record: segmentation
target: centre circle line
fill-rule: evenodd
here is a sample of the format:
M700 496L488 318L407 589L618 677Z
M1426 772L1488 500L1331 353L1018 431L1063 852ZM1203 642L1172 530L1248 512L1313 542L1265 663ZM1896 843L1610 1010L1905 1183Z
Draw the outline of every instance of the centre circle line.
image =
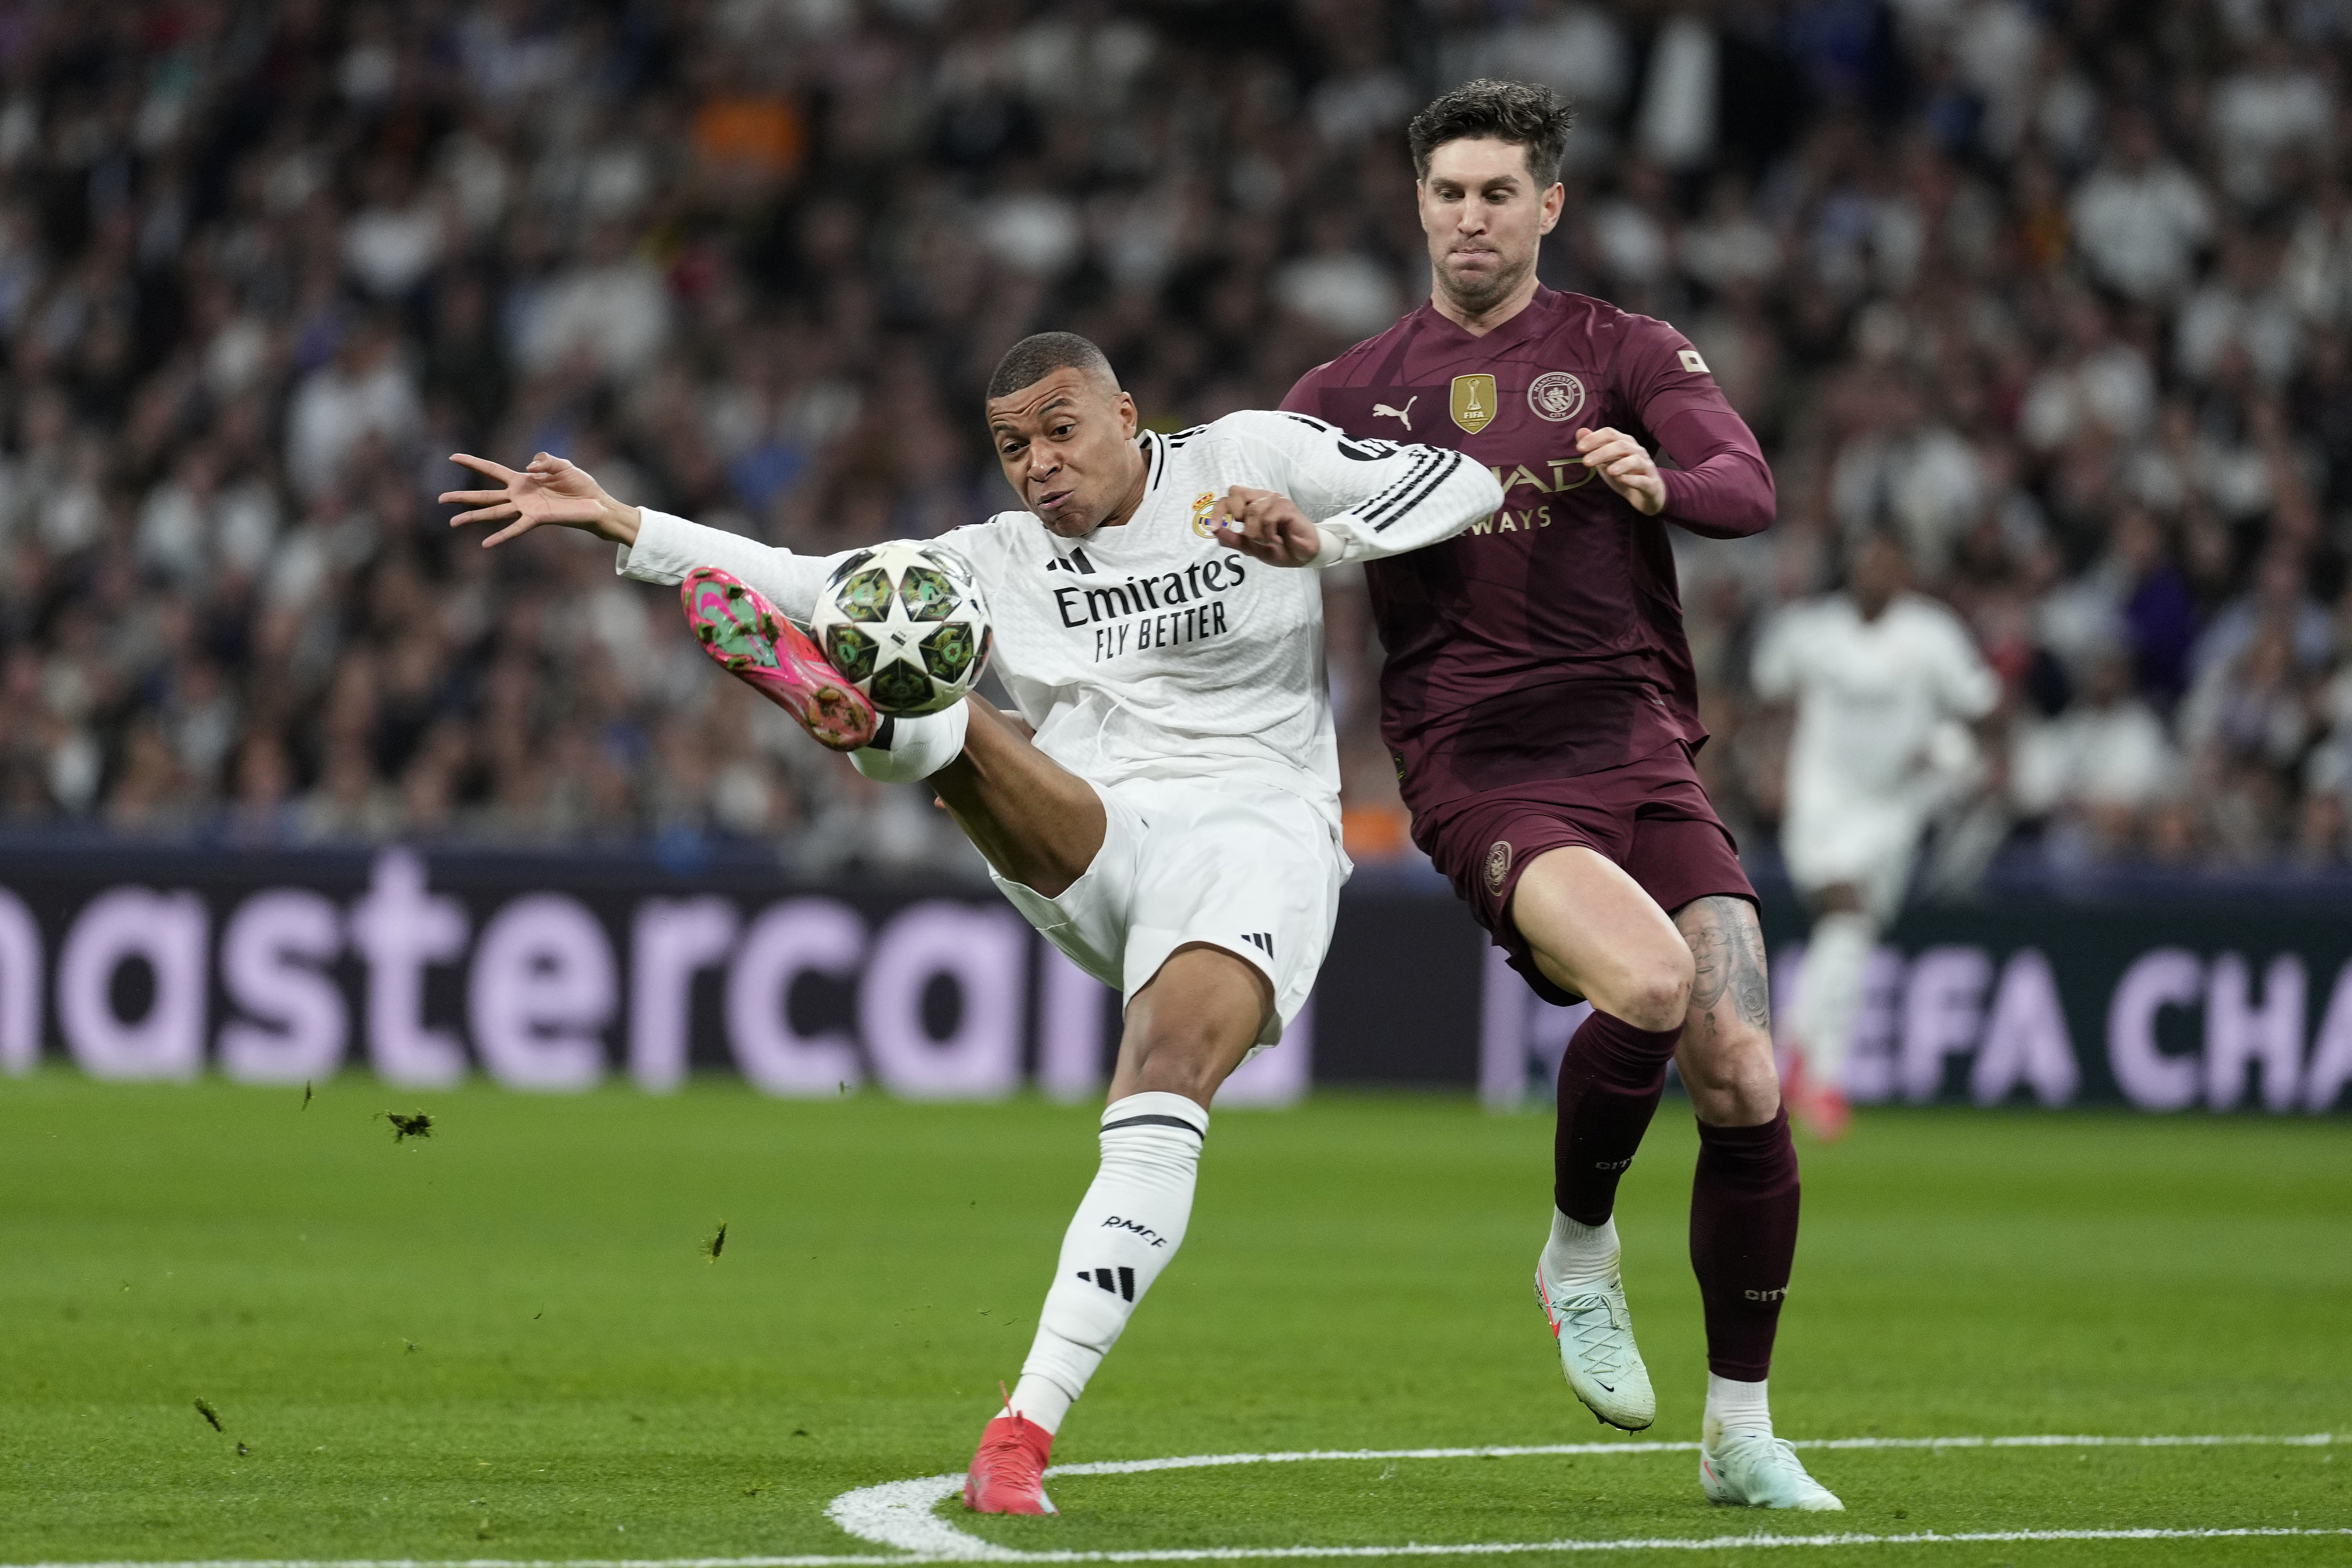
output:
M1709 1538L1632 1538L1610 1542L1562 1540L1540 1542L1406 1543L1381 1547L1212 1547L1108 1552L1020 1551L968 1533L937 1513L937 1505L962 1489L962 1474L917 1478L852 1489L832 1500L825 1516L851 1537L892 1549L898 1556L851 1560L884 1563L982 1562L1048 1563L1176 1562L1444 1555L1473 1556L1600 1550L1713 1550L1736 1546L1890 1544L2050 1540L2211 1539L2246 1535L2348 1535L2352 1530L2301 1529L2134 1530L1787 1536L1767 1534ZM1046 1478L1133 1474L1235 1465L1379 1460L1622 1455L1696 1452L1697 1442L1639 1441L1561 1444L1230 1453L1085 1462L1048 1467ZM1794 1439L1791 1447L1835 1451L2093 1447L2322 1447L2335 1443L2335 1434L2297 1435L2018 1435Z

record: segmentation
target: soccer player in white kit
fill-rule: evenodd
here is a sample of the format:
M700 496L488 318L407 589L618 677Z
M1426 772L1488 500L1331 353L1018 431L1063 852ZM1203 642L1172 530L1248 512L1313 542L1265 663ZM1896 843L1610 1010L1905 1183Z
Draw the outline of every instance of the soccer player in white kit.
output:
M1924 826L1974 768L1974 747L1965 725L1990 715L2000 688L1958 616L1936 600L1906 590L1908 562L1891 535L1873 532L1855 546L1845 591L1789 608L1767 628L1753 659L1754 688L1767 700L1795 702L1780 844L1790 878L1816 915L1799 978L1793 1058L1782 1086L1791 1108L1825 1139L1841 1135L1851 1118L1843 1079L1872 951L1901 907Z
M1042 333L1014 345L991 379L986 415L1002 468L1024 505L935 541L970 563L993 617L994 664L1019 717L972 697L938 715L881 721L787 622L732 668L875 778L927 781L989 862L997 886L1049 942L1125 995L1125 1024L1100 1133L1101 1164L1068 1229L1022 1377L985 1431L964 1495L982 1512L1053 1512L1041 1483L1055 1431L1184 1237L1214 1090L1250 1054L1275 1044L1306 999L1327 948L1349 863L1341 850L1336 743L1324 671L1320 584L1306 568L1387 556L1451 537L1502 504L1495 476L1454 452L1350 437L1305 415L1243 412L1173 436L1139 432L1136 410L1098 347L1070 333ZM805 557L613 500L573 465L542 455L522 472L460 455L501 488L442 497L475 508L452 521L507 523L489 544L546 521L583 528L617 542L625 575L670 584L715 567L803 622L838 557Z

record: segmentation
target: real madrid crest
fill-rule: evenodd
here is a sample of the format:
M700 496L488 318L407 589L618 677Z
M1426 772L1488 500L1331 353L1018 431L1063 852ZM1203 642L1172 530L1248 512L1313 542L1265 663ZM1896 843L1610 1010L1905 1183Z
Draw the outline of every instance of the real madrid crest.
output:
M1209 513L1213 510L1217 498L1213 491L1203 491L1197 496L1192 507L1191 526L1197 536L1206 539L1213 537L1214 531L1209 521Z
M1493 842L1486 855L1484 870L1485 879L1490 893L1499 895L1508 874L1514 850L1508 840L1498 840Z
M1582 411L1586 399L1585 386L1578 376L1568 372L1553 371L1538 375L1529 384L1527 395L1530 411L1547 421L1560 423L1573 418Z
M1466 433L1475 435L1485 428L1495 417L1498 408L1496 378L1492 374L1474 374L1454 377L1451 388L1450 411L1454 422Z

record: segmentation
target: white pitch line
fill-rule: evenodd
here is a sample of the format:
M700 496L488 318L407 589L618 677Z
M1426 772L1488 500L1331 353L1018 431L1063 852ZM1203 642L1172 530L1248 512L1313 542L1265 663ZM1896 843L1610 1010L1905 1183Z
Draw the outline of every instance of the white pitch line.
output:
M1049 1468L1047 1476L1123 1474L1221 1465L1412 1458L1416 1459L1648 1454L1698 1451L1698 1442L1641 1440L1549 1445L1301 1451L1192 1456L1150 1459L1087 1462ZM2203 1435L2124 1436L2078 1435L1964 1436L1909 1438L1874 1437L1792 1440L1792 1447L1838 1450L2115 1447L2136 1447L2270 1446L2326 1447L2336 1441L2334 1434L2287 1435Z
M914 1568L918 1565L983 1562L1037 1564L1209 1562L1433 1556L1477 1556L1617 1551L1706 1551L1779 1547L2352 1536L2352 1528L2086 1529L1882 1535L1857 1533L1558 1540L1539 1542L1409 1543L1375 1546L1228 1547L1102 1552L1020 1552L964 1533L931 1510L962 1486L961 1474L914 1479L856 1489L835 1498L825 1513L849 1534L901 1549L890 1553L608 1559L313 1559L139 1561L0 1564L0 1568ZM1557 1445L1286 1451L1086 1462L1050 1468L1048 1476L1074 1477L1265 1463L1654 1454L1696 1451L1696 1442L1603 1441ZM1843 1451L2074 1447L2326 1447L2338 1440L2332 1433L2298 1435L2039 1435L1796 1439L1793 1447Z

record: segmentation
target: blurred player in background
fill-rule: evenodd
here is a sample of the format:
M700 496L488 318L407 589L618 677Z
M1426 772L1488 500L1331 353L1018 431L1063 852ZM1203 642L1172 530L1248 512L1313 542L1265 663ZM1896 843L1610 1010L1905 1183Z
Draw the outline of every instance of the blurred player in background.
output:
M1795 1047L1783 1089L1791 1106L1823 1138L1840 1136L1850 1117L1843 1076L1871 952L1904 901L1919 839L1933 814L1973 785L1982 768L1968 724L1988 718L1998 702L2000 686L1957 616L1942 604L1908 591L1908 561L1893 535L1877 531L1854 546L1843 592L1790 607L1774 619L1758 647L1752 671L1755 690L1768 701L1795 704L1780 842L1790 878L1816 915L1797 989Z
M493 544L545 521L583 528L620 544L619 570L643 581L675 584L709 567L729 575L717 596L749 611L706 640L717 658L876 779L928 782L1024 917L1077 964L1125 994L1125 1024L1100 1133L1100 1168L1068 1229L1026 1363L972 1461L964 1497L980 1512L1052 1513L1041 1479L1055 1430L1185 1236L1214 1091L1255 1051L1275 1044L1305 1001L1326 952L1349 863L1340 847L1338 754L1324 670L1321 585L1300 568L1375 559L1449 537L1501 500L1486 469L1450 452L1350 440L1315 420L1249 411L1171 436L1139 432L1136 407L1096 344L1069 333L1045 333L1009 350L988 386L987 420L1003 471L1025 507L942 535L937 542L969 562L992 614L996 668L1020 716L971 697L935 715L883 721L774 608L805 622L832 571L856 553L811 558L614 500L574 465L541 455L524 472L461 456L500 488L443 496L474 509L453 521L505 523Z
M1754 534L1773 520L1774 486L1759 446L1685 337L1665 323L1538 285L1536 254L1565 202L1558 174L1573 113L1545 87L1475 80L1433 101L1408 130L1434 284L1429 303L1298 382L1284 406L1330 419L1359 437L1393 432L1453 445L1492 467L1505 490L1503 510L1441 546L1365 571L1386 656L1381 720L1420 844L1538 994L1556 1004L1588 998L1596 1009L1570 1040L1559 1074L1553 1216L1535 1282L1571 1388L1604 1423L1638 1430L1654 1420L1656 1398L1630 1327L1613 1200L1677 1060L1699 1123L1689 1247L1705 1309L1709 1368L1700 1483L1716 1501L1805 1509L1841 1508L1772 1432L1766 1385L1776 1322L1789 1284L1798 1223L1799 1173L1772 1061L1767 975L1754 892L1693 765L1701 727L1666 522L1714 538Z

